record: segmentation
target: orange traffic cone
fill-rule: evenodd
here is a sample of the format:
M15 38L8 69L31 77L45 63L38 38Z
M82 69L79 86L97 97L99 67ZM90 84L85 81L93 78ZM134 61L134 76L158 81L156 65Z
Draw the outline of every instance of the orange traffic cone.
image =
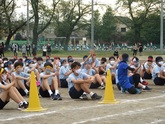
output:
M100 103L104 103L106 104L113 103L119 103L119 102L115 100L114 95L114 93L112 85L111 74L109 69L107 72L106 81L106 85L104 94L104 98L102 102L98 102Z
M46 109L41 107L39 98L38 93L36 82L35 76L34 72L31 72L30 77L30 86L29 101L29 105L27 109L23 110L23 111L27 112L27 111L31 112L35 111L39 111L46 110Z

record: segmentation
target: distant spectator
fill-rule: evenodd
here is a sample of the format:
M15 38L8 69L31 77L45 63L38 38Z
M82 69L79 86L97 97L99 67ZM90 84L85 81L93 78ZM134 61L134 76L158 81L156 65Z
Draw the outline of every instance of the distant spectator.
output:
M50 57L51 49L51 45L52 44L48 43L47 48L47 52Z
M117 49L116 48L113 55L117 58L119 57L119 54Z
M24 45L26 44L22 45L22 56L26 56L26 45Z
M17 44L13 44L12 49L13 47L14 56L17 56L18 52L18 45Z
M46 56L47 48L48 47L44 44L43 48L42 46L43 56Z
M143 50L143 46L140 42L139 44L138 48L139 46L139 52L141 57Z
M137 54L137 52L138 48L136 42L133 47L133 56L136 56Z
M0 57L4 57L3 46L1 42L0 45Z
M37 53L37 48L35 44L33 44L32 47L32 51L33 57L35 57Z
M30 55L31 57L31 50L30 52L31 45L28 43L27 42L26 48L27 56L29 56Z

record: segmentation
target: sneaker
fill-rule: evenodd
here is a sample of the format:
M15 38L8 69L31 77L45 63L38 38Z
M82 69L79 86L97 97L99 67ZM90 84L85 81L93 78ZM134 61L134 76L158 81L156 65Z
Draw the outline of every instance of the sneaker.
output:
M55 95L55 100L62 100L62 96L61 98L60 94L56 94L58 95Z
M105 88L105 85L101 85L100 88L102 90L106 89Z
M28 103L23 103L23 105L25 109L28 108L29 103L27 102Z
M150 88L147 86L142 90L152 90L152 88Z
M95 93L91 96L91 99L96 100L101 99L103 97L101 96L100 96Z
M29 92L27 92L26 97L29 97Z
M86 94L82 94L80 97L81 100L88 100L88 98Z
M147 85L148 85L148 82L144 81L140 84Z
M121 87L121 92L122 94L126 94L126 90L125 89Z
M136 94L141 94L141 92L138 88L134 88L136 89Z
M18 106L18 110L23 110L24 109L24 105L23 104Z
M52 100L56 100L56 96L53 94L51 94L51 98Z

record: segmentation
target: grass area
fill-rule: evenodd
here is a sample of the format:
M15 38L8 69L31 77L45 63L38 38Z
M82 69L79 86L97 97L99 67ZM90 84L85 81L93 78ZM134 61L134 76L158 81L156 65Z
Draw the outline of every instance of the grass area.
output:
M85 55L89 55L89 51L52 51L51 56L53 56L66 57L70 55L76 58L76 57L80 57L81 58ZM108 57L112 56L114 51L96 51L97 58L98 57ZM153 55L159 55L161 54L160 51L145 51L141 54L144 56ZM122 53L128 53L131 57L133 52L134 51L127 50L129 51L124 50L120 50L119 53L120 56ZM13 57L13 52L11 51L5 51L5 56L9 57ZM42 51L37 51L37 56L42 56ZM18 56L22 56L21 51L18 53ZM138 54L139 56L139 53Z

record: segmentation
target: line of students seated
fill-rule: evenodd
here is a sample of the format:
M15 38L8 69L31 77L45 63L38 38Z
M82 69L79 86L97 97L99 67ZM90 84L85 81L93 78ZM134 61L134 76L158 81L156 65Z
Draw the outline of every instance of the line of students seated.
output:
M94 51L90 51L90 54L83 57L83 61L81 63L73 60L72 56L68 56L67 59L60 59L60 57L56 56L52 59L48 58L44 61L42 57L35 58L31 59L25 57L18 59L13 59L9 60L6 58L0 59L1 68L0 77L0 110L9 102L9 98L11 98L19 104L19 108L27 108L28 104L23 98L22 96L29 96L29 91L30 79L29 77L31 72L34 71L36 78L36 84L39 88L39 94L43 97L49 97L53 100L63 100L59 92L59 87L64 88L68 88L68 92L69 96L73 99L91 99L95 100L103 98L90 90L93 88L105 89L106 83L106 73L109 68L112 76L112 83L117 85L118 89L123 93L129 92L127 93L134 94L141 93L141 89L144 90L152 90L147 85L149 84L144 79L153 79L155 85L165 85L165 64L163 64L163 58L160 56L156 57L155 62L152 56L149 56L147 61L140 63L139 58L135 57L131 58L130 64L128 63L130 59L128 54L124 54L120 57L116 58L113 56L109 57L109 61L104 57L99 61ZM10 89L14 89L15 96L11 96ZM7 92L5 92L7 88Z

